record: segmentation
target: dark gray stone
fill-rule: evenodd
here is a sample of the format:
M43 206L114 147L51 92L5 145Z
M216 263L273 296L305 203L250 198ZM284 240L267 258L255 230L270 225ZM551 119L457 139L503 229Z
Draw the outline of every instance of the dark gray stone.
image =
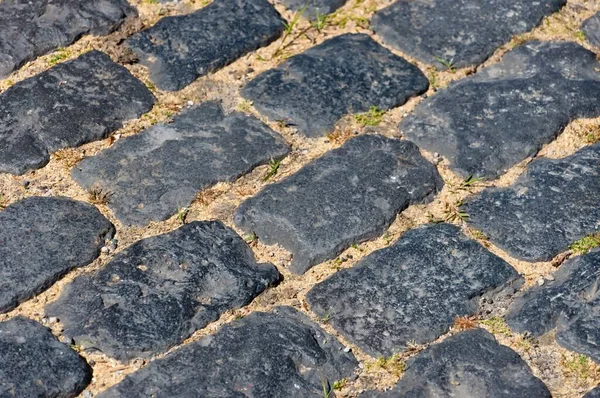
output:
M66 198L56 197L31 197L10 205L0 212L0 312L7 312L31 297L47 288L69 271L75 268L89 264L100 254L100 250L106 239L110 239L114 233L114 227L94 206Z
M138 117L152 108L155 99L142 82L133 77L125 68L111 61L107 55L97 51L90 51L74 60L63 63L33 77L17 83L0 95L0 172L22 174L28 170L42 167L49 162L49 153L63 148L78 146L88 142L101 139L122 126L124 121Z
M600 76L597 71L600 66L595 54L574 43L564 42L531 42L506 54L502 61L456 83L424 101L399 126L405 136L425 150L439 153L448 159L454 171L464 176L495 177L526 158L535 155L543 145L552 141L573 119L600 116Z
M198 78L221 68L247 53L269 44L280 36L284 28L284 21L279 14L267 0L217 0L189 15L164 17L152 27L133 36L125 42L140 58L142 63L149 68L151 79L160 89L171 91L180 90Z
M352 244L373 238L381 234L398 213L411 204L428 200L442 187L443 183L436 169L420 155L417 147L410 142L391 139L375 135L363 135L348 141L341 147L308 164L295 174L279 183L269 185L255 196L242 203L234 216L234 221L242 230L255 232L265 244L279 244L293 253L291 272L302 273L319 262L333 258Z
M511 306L506 316L507 324L514 330L521 333L526 331L530 332L535 336L539 336L557 327L556 341L566 348L589 356L600 363L600 298L598 292L598 287L600 283L600 250L596 250L585 255L572 258L563 264L555 274L553 281L548 281L542 286L534 286L519 296Z
M480 398L484 397L505 398L550 398L551 394L542 381L534 376L528 366L518 354L508 347L497 343L492 334L482 329L474 329L456 334L418 354L415 358L408 361L406 373L393 390L384 393L372 391L360 395L361 398L390 398L394 397L417 398Z
M257 398L284 397L323 397L323 384L332 385L334 381L350 377L358 364L352 354L344 352L342 345L303 315L290 307L279 307L272 313L256 312L224 326L214 335L189 344L161 359L155 360L147 367L126 377L124 381L102 394L102 398L123 397L131 398L152 396L158 398L178 397L189 398L253 397Z
M567 250L570 244L593 232L600 230L600 143L584 148L572 155L562 159L552 159L540 158L533 161L513 185L505 188L489 188L466 203L462 209L470 215L470 220L475 227L485 233L491 241L514 257L529 261L548 261L561 252Z
M600 48L600 11L593 16L585 21L582 26L583 31L587 40L593 45Z
M64 398L76 396L88 385L92 378L92 370L84 360L67 345L58 341L49 330L38 323L24 317L18 316L0 324L0 397L15 397Z
M347 0L282 0L283 4L289 9L296 11L304 10L303 16L311 20L317 19L317 16L324 15L332 13L345 4Z
M406 348L408 342L415 341L419 344L429 343L448 331L456 317L471 315L478 311L478 299L485 294L492 295L512 285L519 285L521 280L516 271L507 263L461 233L459 228L450 224L428 224L428 225L408 231L393 245L369 255L352 268L341 270L311 289L306 296L307 301L315 313L329 319L329 324L370 355L387 357Z
M600 386L598 386L596 387L587 393L585 394L583 398L600 398Z
M540 23L544 17L557 11L566 4L566 0L545 0L522 2L511 0L455 0L450 2L443 0L399 0L391 5L375 13L371 21L371 25L376 33L389 45L423 62L440 67L444 67L436 58L452 62L455 67L465 67L482 63L499 47L510 40L514 35L529 31Z
M85 34L105 35L117 29L126 17L137 16L135 9L128 4L126 0L2 0L0 4L0 78L6 76L26 62L60 47L69 45Z
M139 357L150 357L180 343L195 331L204 327L228 310L244 306L265 289L281 279L278 272L272 264L257 264L249 247L236 233L218 221L205 221L187 224L172 232L139 241L115 256L111 262L96 272L78 277L65 290L59 299L45 308L47 315L59 318L65 327L64 334L74 339L76 343L86 348L95 348L119 360L128 360Z
M331 39L285 61L276 68L264 72L245 86L242 91L242 96L252 101L257 110L274 120L285 120L297 127L300 132L308 136L322 136L331 131L338 120L346 114L365 112L372 106L385 110L404 104L410 97L423 93L428 89L428 80L418 68L378 44L366 34L344 34Z
M119 220L125 224L144 225L153 220L158 221L164 220L192 202L199 191L221 181L232 181L261 164L267 163L270 159L283 157L289 150L289 146L279 135L257 119L238 112L226 116L218 102L209 102L189 109L174 118L172 123L153 126L137 135L120 140L110 148L77 164L72 171L73 178L85 188L98 187L111 194L108 206L112 209Z

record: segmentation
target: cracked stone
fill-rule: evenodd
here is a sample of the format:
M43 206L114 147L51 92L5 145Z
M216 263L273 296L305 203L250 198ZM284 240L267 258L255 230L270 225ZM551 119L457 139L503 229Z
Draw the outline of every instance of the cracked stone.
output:
M86 265L98 257L106 239L110 239L114 233L114 227L94 206L66 198L56 197L31 197L12 204L0 212L0 313L9 311L19 304L46 289L72 269Z
M64 326L64 334L85 348L95 348L116 359L126 361L141 357L147 358L164 351L182 342L195 331L218 319L225 311L246 305L266 288L280 280L280 274L272 264L257 264L249 247L236 233L218 221L204 221L187 224L172 232L139 241L116 255L112 261L96 272L80 276L67 286L59 299L46 307L46 315L59 318Z
M560 345L570 350L589 356L596 362L600 362L600 313L599 308L600 300L597 287L600 282L600 250L596 250L582 256L578 256L566 261L554 275L554 281L549 281L542 286L535 286L529 289L519 296L511 306L506 315L506 323L514 330L520 333L530 332L535 336L540 336L553 329L557 329L556 340Z
M479 299L483 296L492 297L501 291L513 289L521 283L518 273L507 263L473 240L461 233L459 228L450 224L427 224L426 226L410 230L391 246L373 253L351 268L341 270L311 289L306 298L313 311L320 316L329 319L328 323L367 353L376 357L388 357L395 353L406 350L410 341L420 344L429 343L448 331L456 318L477 313Z
M80 393L90 382L92 378L92 370L86 362L66 344L59 342L48 329L36 322L21 316L17 316L7 321L0 323L0 385L0 397L31 397L64 398L73 397Z
M111 194L108 205L120 221L129 225L144 225L152 221L162 221L176 213L179 208L187 207L194 199L198 192L218 182L233 181L257 166L285 156L289 151L289 146L282 137L256 118L237 112L226 115L218 102L208 102L186 110L174 118L172 123L156 125L136 135L119 140L110 148L80 162L73 168L72 177L86 189L97 187Z
M89 0L5 0L0 3L0 78L5 77L25 63L60 47L70 45L85 34L106 35L117 29L127 17L137 16L135 9L128 4L126 0L105 0L101 1Z
M332 385L334 381L350 377L358 364L353 355L343 351L343 345L302 314L290 307L277 307L274 313L256 312L223 326L216 334L191 343L153 362L141 370L126 377L124 381L101 394L101 398L166 397L194 398L199 396L210 398L251 396L256 397L323 397L323 382Z
M417 147L410 142L391 139L376 135L363 135L348 141L341 147L331 151L300 169L297 173L278 183L269 185L255 196L247 200L237 209L234 219L235 224L246 232L254 232L266 245L279 244L294 254L290 268L293 273L302 273L320 262L333 258L352 244L378 237L400 212L410 204L428 201L444 184L435 168L421 156Z
M285 21L267 0L215 0L210 4L188 15L166 17L160 20L152 27L134 35L124 43L137 54L143 64L149 68L151 78L158 88L169 91L180 90L198 78L221 68L248 53L266 45L279 38L283 31Z
M331 39L285 61L276 68L268 70L255 78L242 89L242 97L252 101L256 109L273 120L283 120L296 127L302 133L310 137L326 135L344 115L368 111L372 105L384 111L403 104L411 97L424 93L428 87L428 80L418 68L386 49L364 34L344 34Z
M15 84L0 95L0 172L22 174L29 170L41 168L49 162L49 153L65 148L78 146L88 142L105 138L112 132L121 127L124 121L137 118L151 109L154 103L154 98L144 84L131 75L127 69L115 63L106 55L98 51L92 51L82 55L76 59L57 65L44 72Z
M593 16L585 21L582 26L582 29L584 33L585 37L588 41L588 42L597 47L600 47L600 11Z
M530 163L526 170L513 185L503 188L489 188L465 203L462 209L470 215L469 221L478 229L485 233L490 241L514 257L528 261L549 261L558 254L568 249L569 245L589 234L600 230L600 144L585 147L572 155L561 159L539 158Z
M554 140L573 119L600 116L600 76L597 71L600 66L595 54L574 43L564 42L531 42L506 54L500 62L453 84L422 102L399 126L403 134L422 148L430 152L438 152L449 160L451 168L460 175L495 178L521 161L536 154L542 146Z
M544 17L556 12L565 4L567 0L544 0L523 3L510 0L456 0L449 2L442 0L399 0L389 6L375 13L371 21L372 28L387 44L421 61L441 68L445 66L439 60L452 63L453 67L463 67L477 65L486 60L499 47L510 40L515 35L529 31L540 23Z
M473 329L456 334L439 343L428 348L407 362L407 370L394 389L385 393L372 391L360 395L361 398L386 398L398 397L427 398L431 397L442 398L462 397L467 398L483 397L514 398L550 398L551 394L542 381L534 376L527 364L516 352L506 346L498 344L493 335L482 329Z

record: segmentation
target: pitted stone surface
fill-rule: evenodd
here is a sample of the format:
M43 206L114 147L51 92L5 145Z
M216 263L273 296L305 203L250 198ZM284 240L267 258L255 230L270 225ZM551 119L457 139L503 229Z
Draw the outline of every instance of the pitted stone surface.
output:
M456 317L471 315L477 311L479 298L483 295L507 288L509 284L519 285L520 279L517 273L511 266L476 242L463 235L457 227L450 224L429 224L423 227L408 231L392 246L369 255L352 268L342 270L315 286L307 295L307 301L316 314L329 317L329 324L370 355L387 357L406 348L407 343L413 340L420 344L429 343L448 331Z
M470 215L470 220L476 228L484 232L492 242L514 257L529 261L548 261L561 252L567 250L571 244L589 234L600 230L600 143L584 148L572 155L562 159L550 159L542 158L534 160L512 186L504 188L489 188L465 204L462 209Z
M31 197L15 203L0 212L0 313L9 311L25 300L44 290L70 270L90 263L100 254L100 250L106 239L110 239L114 233L114 227L94 206L66 198L56 197Z
M364 112L373 106L385 110L404 104L411 97L425 92L429 84L427 79L418 68L378 44L366 34L344 34L331 39L285 61L276 68L264 72L249 83L242 91L242 96L253 101L253 105L262 113L274 120L285 120L297 127L299 131L308 136L322 136L331 131L338 120L346 114Z
M589 356L600 363L600 299L598 291L598 286L600 282L600 251L596 250L585 255L572 258L563 264L555 274L553 281L548 281L542 286L534 286L519 296L511 306L506 316L507 323L514 330L521 333L526 331L530 332L535 336L539 336L557 327L556 341L566 348Z
M587 40L593 45L600 48L600 11L593 16L585 21L582 27L584 33Z
M172 397L188 398L203 397L207 398L234 397L323 397L323 382L331 385L334 381L350 377L358 364L352 353L346 353L340 343L303 315L290 307L279 307L272 313L256 312L224 326L213 336L208 336L169 354L164 358L153 361L149 366L126 377L124 381L102 394L101 398Z
M600 398L600 386L597 386L592 390L585 394L583 398Z
M49 330L36 322L21 316L18 316L0 324L0 397L17 397L64 398L76 396L88 385L92 378L92 370L82 358L66 344L59 342Z
M532 2L516 2L512 0L456 0L449 2L442 0L399 0L391 5L375 13L371 21L374 31L389 45L423 62L435 65L439 67L443 66L436 58L452 62L454 67L465 67L482 63L499 47L510 40L514 35L529 31L540 23L544 17L557 11L565 4L567 0L543 0Z
M58 317L65 327L64 334L74 339L77 344L97 348L112 357L122 360L152 356L180 343L195 331L204 327L226 311L246 305L266 288L281 278L272 264L257 264L249 247L236 233L218 221L206 221L187 224L172 232L139 241L115 256L111 262L96 272L77 277L57 301L46 308L46 315Z
M108 206L113 210L120 221L126 224L144 225L151 221L161 221L175 214L179 208L188 206L194 199L198 191L221 181L232 181L259 165L284 156L289 150L287 143L275 132L257 119L237 112L226 116L218 102L209 102L190 108L174 118L172 123L154 126L136 135L120 140L110 148L93 157L85 159L74 167L72 173L75 180L85 188L100 187L111 194Z
M393 390L384 393L372 391L360 395L361 398L407 397L414 398L450 398L454 397L471 398L493 397L498 398L550 398L551 394L543 382L534 376L525 361L514 351L508 347L498 344L493 335L482 329L474 329L459 333L425 350L407 362L407 371Z
M454 84L421 103L399 126L404 135L422 148L445 156L450 162L452 169L463 176L495 177L526 158L536 154L543 145L553 140L571 120L576 118L600 116L600 75L597 71L600 66L595 54L574 43L564 42L531 42L506 54L502 61Z
M442 187L443 183L436 169L420 155L417 147L410 142L391 139L375 135L363 135L348 141L340 148L330 151L318 159L308 164L295 174L279 183L269 185L255 196L242 203L234 216L234 222L245 231L252 231L266 244L279 244L293 253L292 272L302 273L317 263L334 257L352 244L376 237L392 222L396 215L410 204L428 200Z
M215 0L210 4L191 14L180 16L170 16L162 19L152 27L133 36L125 42L140 58L142 63L149 68L151 78L159 89L171 91L180 90L198 78L221 68L249 52L269 44L280 36L284 28L284 20L267 0Z
M283 4L288 8L292 10L299 11L304 10L303 16L307 17L309 19L314 20L319 16L332 13L345 4L347 0L282 0Z
M118 28L126 17L137 15L135 9L128 4L126 0L105 0L101 1L91 0L2 0L0 4L0 78L4 77L28 61L62 46L67 46L83 35L89 33L96 35L106 35Z
M44 166L49 160L49 153L63 148L78 146L88 142L104 138L113 131L121 127L124 121L138 117L152 108L155 99L142 82L133 77L125 68L115 63L106 55L97 51L91 51L74 60L63 63L35 76L15 84L0 95L0 172L19 174Z

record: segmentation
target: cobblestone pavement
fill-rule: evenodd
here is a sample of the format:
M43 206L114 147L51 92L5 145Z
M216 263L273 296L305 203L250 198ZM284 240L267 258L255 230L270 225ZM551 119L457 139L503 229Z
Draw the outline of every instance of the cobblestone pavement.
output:
M0 0L0 397L551 397L575 398L600 396L600 2L593 0L454 0L267 0Z

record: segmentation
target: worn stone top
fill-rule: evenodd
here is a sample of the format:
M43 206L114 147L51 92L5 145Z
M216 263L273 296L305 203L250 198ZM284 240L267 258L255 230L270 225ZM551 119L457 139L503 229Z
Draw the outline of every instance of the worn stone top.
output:
M0 5L0 78L3 78L26 62L62 46L66 46L72 43L84 34L106 35L118 28L126 17L137 15L137 11L124 0L1 0Z
M466 177L470 175L489 178L495 178L519 162L537 153L543 145L552 141L574 119L600 117L600 65L594 53L572 42L528 42L505 55L501 61L453 84L422 102L417 108L400 123L399 128L406 137L428 151L439 153L448 159L453 170Z
M600 12L598 12L583 23L582 28L586 39L593 45L600 48Z
M197 78L217 70L249 52L266 45L277 39L283 31L285 21L267 0L216 0L207 6L187 15L166 17L160 20L152 27L133 36L125 42L140 58L142 63L149 68L151 78L158 88L169 91L179 90L191 83Z
M435 65L440 68L446 67L443 63L450 63L454 67L465 67L482 63L499 47L510 40L514 35L528 31L539 24L544 17L557 11L565 4L567 0L541 0L535 1L495 0L398 0L387 7L376 12L371 21L372 28L386 43L423 62Z
M428 80L418 68L383 47L365 34L345 34L333 38L300 54L293 56L275 68L262 73L244 87L241 94L252 102L258 110L273 120L283 120L297 127L300 132L311 137L327 135L337 122L343 115L368 111L373 105L384 111L403 104L411 97L425 92L429 85Z
M297 11L304 10L303 16L311 20L314 20L325 15L332 13L345 4L347 0L282 0L283 4L288 8Z
M19 174L44 166L49 160L49 153L63 148L78 146L88 142L105 138L108 134L121 127L124 121L138 117L152 108L155 99L143 83L131 75L127 69L115 63L106 55L98 51L90 51L73 60L55 66L46 71L13 85L0 95L0 172Z

